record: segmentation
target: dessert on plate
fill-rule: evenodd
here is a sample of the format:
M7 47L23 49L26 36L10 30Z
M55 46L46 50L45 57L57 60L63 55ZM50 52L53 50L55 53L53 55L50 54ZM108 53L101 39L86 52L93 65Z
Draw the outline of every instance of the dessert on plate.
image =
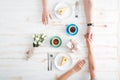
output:
M62 7L64 8L59 8L58 10L58 14L61 15L62 15L66 12L68 8L66 7Z
M61 61L60 66L64 66L69 60L68 57L64 56L63 56Z

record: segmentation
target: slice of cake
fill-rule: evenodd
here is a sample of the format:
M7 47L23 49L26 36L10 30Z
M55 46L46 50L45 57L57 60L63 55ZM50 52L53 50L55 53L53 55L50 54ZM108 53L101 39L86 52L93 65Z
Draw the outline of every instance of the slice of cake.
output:
M61 8L58 10L58 14L61 15L62 15L66 12L67 8L68 7L63 7L65 8Z
M65 65L68 61L69 59L67 57L63 56L61 61L60 66L61 66Z

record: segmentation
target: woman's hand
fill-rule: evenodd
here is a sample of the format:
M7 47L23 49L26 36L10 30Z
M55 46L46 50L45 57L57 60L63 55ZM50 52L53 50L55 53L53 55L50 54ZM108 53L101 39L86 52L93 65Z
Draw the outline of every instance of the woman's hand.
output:
M57 78L57 80L66 80L72 75L76 72L78 72L80 69L81 71L81 69L85 63L85 60L80 60L82 61L78 61L76 65L70 70L65 73L64 74Z
M49 18L52 19L52 17L48 10L46 8L44 11L43 9L42 16L42 23L46 25L48 24L49 20Z
M91 79L92 80L95 78L95 63L94 60L95 62L93 54L92 41L92 34L89 39L88 37L88 34L89 33L85 34L85 37L88 50L88 60L89 68Z
M87 28L87 38L89 38L89 39L93 37L92 28L93 27L89 26Z
M72 71L77 72L80 70L81 70L81 69L85 63L85 60L79 60L76 64L72 69Z
M93 37L92 33L90 36L89 33L86 33L84 36L86 40L87 45L90 49L90 47L92 43L92 39Z

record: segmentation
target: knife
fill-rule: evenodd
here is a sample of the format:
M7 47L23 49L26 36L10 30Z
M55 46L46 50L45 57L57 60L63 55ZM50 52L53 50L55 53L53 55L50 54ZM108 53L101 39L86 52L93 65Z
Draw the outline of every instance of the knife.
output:
M78 18L80 16L78 16L80 8L78 7L80 7L79 4L80 6L79 1L76 1L75 4L75 17Z
M50 70L50 66L49 63L50 65L49 61L50 63L49 58L49 53L47 54L48 58L48 71Z

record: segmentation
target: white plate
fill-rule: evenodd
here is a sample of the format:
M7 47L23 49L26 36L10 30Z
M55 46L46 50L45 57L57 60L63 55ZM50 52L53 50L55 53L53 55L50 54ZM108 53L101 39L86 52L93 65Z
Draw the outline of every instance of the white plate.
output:
M57 69L58 68L60 70L69 70L72 66L72 59L70 55L61 53L59 54L55 57L55 58L54 62ZM60 65L61 60L63 56L67 57L69 59L67 63L65 65L61 66Z
M55 16L60 19L65 19L71 16L72 14L72 8L68 3L64 2L60 2L55 6L54 13L55 11ZM63 15L61 15L58 13L58 9L62 8L66 7L67 7L67 9Z

